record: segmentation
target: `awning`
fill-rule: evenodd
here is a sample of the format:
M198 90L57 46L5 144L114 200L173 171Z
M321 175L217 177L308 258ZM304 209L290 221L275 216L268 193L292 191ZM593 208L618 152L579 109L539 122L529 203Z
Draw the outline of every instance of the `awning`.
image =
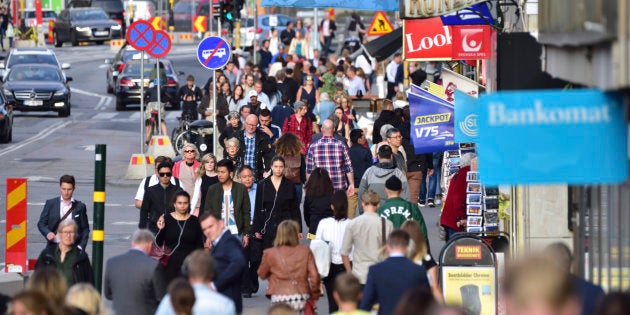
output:
M382 61L386 59L402 48L403 42L402 34L403 28L398 28L388 34L379 37L363 45L367 53L378 61Z

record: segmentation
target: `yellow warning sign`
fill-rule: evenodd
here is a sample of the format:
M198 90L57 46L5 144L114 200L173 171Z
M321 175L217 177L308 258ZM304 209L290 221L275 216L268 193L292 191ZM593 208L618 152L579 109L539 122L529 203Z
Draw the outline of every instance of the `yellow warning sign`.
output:
M393 31L392 25L383 11L377 11L367 33L370 36L378 36L387 34Z

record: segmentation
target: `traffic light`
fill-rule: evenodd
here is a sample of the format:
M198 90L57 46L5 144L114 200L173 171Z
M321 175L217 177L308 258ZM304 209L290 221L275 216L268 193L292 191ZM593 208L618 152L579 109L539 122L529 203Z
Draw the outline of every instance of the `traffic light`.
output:
M245 0L232 0L233 8L233 15L235 19L240 19L241 17L241 10L243 9L244 1Z
M220 2L221 6L220 8L221 16L221 21L223 22L232 23L234 19L234 16L232 11L233 7L230 0L224 0Z

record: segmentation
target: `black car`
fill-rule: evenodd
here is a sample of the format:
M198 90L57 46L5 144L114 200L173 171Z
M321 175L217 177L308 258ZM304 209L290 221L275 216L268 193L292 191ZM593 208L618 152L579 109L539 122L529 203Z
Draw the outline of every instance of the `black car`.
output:
M12 106L8 104L4 95L0 92L0 143L7 143L12 141L13 111Z
M5 77L2 87L2 90L7 99L7 103L12 104L14 110L25 111L56 111L60 117L66 117L70 115L71 109L70 100L71 92L67 82L72 81L71 77L64 76L60 69L54 66L39 64L25 64L14 66Z
M124 5L122 0L91 0L91 7L96 8L102 8L112 20L116 21L121 26L122 30L121 34L123 38L126 34L125 13Z
M122 33L121 26L115 21L110 19L103 9L99 8L70 8L61 11L57 18L53 29L54 35L54 43L56 47L61 47L64 42L71 42L73 46L77 46L79 42L94 42L101 44L108 40L120 38Z
M105 59L105 62L108 66L106 73L106 89L107 93L113 94L116 84L119 73L123 70L125 63L134 60L142 60L142 53L129 45L125 44L118 52L113 58L109 58ZM146 52L144 55L146 62L151 58Z
M140 104L141 84L144 84L145 90L149 87L151 72L155 73L155 59L145 60L144 71L144 83L141 83L141 60L136 60L130 61L124 64L122 71L118 75L115 89L116 99L116 110L125 110L128 104ZM181 72L176 72L169 60L164 59L160 61L160 69L164 69L167 79L161 86L165 89L171 100L174 100L179 86L179 81L178 76L184 74ZM173 102L166 108L177 109L181 108L179 102ZM167 103L164 99L161 101Z

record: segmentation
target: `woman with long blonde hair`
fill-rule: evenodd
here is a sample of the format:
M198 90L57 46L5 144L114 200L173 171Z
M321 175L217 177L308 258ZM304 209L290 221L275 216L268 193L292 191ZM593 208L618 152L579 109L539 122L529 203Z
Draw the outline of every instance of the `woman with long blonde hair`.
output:
M193 195L191 202L191 207L195 216L198 216L200 205L205 205L206 194L210 186L219 182L216 171L217 158L212 153L208 153L203 156L199 165L196 171L196 178Z
M106 315L110 313L105 306L98 291L91 284L85 283L78 283L71 287L65 297L66 305L77 308L89 315Z

